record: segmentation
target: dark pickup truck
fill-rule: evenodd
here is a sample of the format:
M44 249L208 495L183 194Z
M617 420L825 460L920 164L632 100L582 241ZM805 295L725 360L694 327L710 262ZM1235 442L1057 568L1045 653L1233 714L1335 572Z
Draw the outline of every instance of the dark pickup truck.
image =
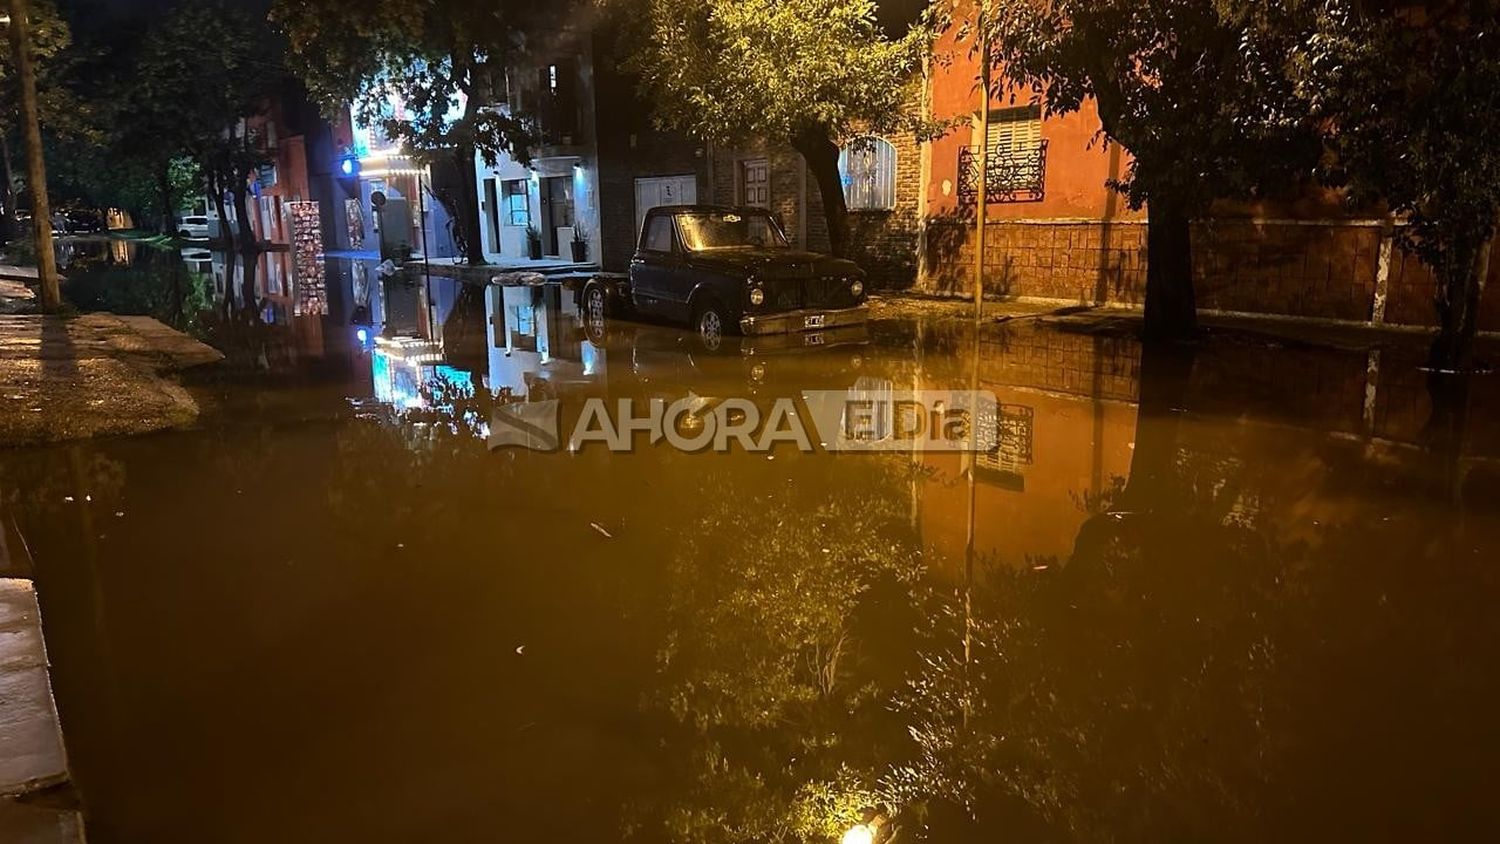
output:
M628 306L640 314L688 323L708 342L734 330L750 335L826 329L863 323L867 319L865 275L852 261L792 249L775 219L763 209L697 205L656 207L647 213L625 285L599 280L586 286L582 296L586 319L599 324L610 307Z

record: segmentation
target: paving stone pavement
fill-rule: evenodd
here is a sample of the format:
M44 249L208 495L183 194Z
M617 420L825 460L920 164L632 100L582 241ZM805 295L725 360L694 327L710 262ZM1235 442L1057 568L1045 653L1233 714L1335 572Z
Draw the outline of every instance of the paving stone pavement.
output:
M197 404L167 373L220 359L220 354L207 346L148 317L90 314L73 318L36 315L0 315L0 448L97 436L139 433L191 424L197 418Z

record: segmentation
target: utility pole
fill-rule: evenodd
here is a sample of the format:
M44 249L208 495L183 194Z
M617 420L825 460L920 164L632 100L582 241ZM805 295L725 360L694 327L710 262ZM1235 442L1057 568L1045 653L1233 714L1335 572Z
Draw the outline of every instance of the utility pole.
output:
M43 311L54 312L60 308L59 284L51 234L51 219L37 105L35 73L31 51L31 41L25 0L9 0L9 35L14 65L19 77L24 137L26 141L28 185L32 199L32 220Z
M977 33L980 67L979 118L979 138L978 173L976 177L976 239L974 281L974 311L976 323L982 318L984 283L985 234L988 199L988 176L990 107L991 67L987 16L988 0L979 0L977 15Z

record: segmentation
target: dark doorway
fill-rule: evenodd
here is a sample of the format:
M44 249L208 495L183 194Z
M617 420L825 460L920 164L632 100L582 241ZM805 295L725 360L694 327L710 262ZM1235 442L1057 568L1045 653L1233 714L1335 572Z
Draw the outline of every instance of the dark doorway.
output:
M559 229L571 229L574 224L573 190L572 177L545 177L540 181L541 223L541 234L544 254L551 256L561 256Z
M487 177L484 181L484 200L488 224L490 243L495 253L501 253L501 245L500 230L502 210L499 200L496 179Z

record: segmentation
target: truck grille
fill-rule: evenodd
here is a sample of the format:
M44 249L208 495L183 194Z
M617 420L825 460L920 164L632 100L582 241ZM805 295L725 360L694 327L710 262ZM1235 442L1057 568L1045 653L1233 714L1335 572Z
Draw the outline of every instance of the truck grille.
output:
M839 278L811 278L807 279L769 279L762 282L767 295L766 306L774 310L792 310L802 308L839 308L852 306L857 303L849 291L849 283Z

